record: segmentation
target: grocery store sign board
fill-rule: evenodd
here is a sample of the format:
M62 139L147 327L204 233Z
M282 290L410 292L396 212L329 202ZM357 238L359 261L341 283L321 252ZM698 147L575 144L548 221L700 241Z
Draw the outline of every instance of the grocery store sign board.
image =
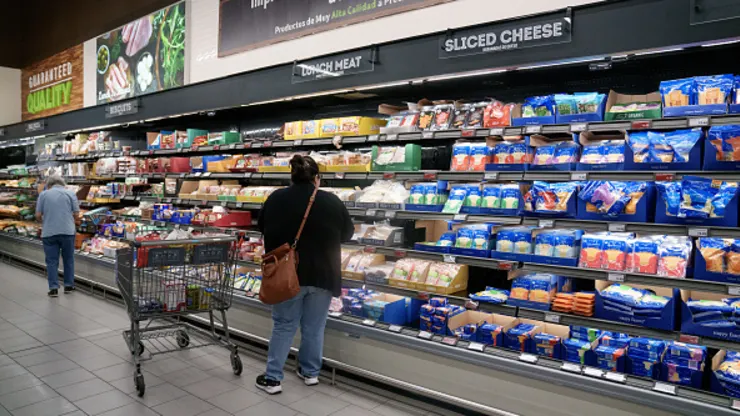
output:
M376 60L376 48L369 48L363 50L340 54L322 58L309 60L301 62L295 62L292 77L292 83L299 83L304 82L338 78L350 75L374 71Z
M46 121L44 120L39 120L27 123L26 122L25 128L25 132L27 133L31 133L43 131L46 127Z
M69 111L78 109L83 107L83 45L77 45L34 64L22 69L22 117L23 121L54 115Z
M449 32L439 38L440 47L439 54L440 59L456 58L475 55L504 52L514 50L571 42L572 36L572 20L570 8L558 16L541 16L522 19L504 23L487 25L475 28Z
M186 27L185 2L183 1L157 11L96 38L96 59L86 64L95 66L96 76L96 101L98 105L174 88L185 85Z
M112 118L127 115L132 115L137 113L140 105L140 99L135 99L127 101L114 104L107 105L105 108L106 118Z
M272 44L382 17L448 2L455 0L285 0L221 0L219 14L219 40L218 55L221 57L266 46Z

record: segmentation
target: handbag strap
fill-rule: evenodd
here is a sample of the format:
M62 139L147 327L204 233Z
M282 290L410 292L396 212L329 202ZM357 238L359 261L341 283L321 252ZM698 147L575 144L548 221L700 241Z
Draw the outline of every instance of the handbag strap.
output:
M304 215L300 226L294 241L291 248L295 250L303 230L309 214L313 204L315 200L316 195L318 191L318 187L315 188L310 198Z

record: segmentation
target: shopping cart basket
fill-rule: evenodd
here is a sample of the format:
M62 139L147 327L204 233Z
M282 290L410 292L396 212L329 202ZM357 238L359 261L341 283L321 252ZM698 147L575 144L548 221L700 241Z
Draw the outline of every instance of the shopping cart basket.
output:
M190 240L132 242L129 247L117 251L116 268L117 284L124 300L132 327L122 333L133 356L135 366L134 379L137 392L140 397L145 394L145 383L141 368L141 362L155 355L181 350L205 347L211 345L220 345L230 350L231 364L235 375L240 375L243 369L237 346L230 341L226 313L232 302L235 264L236 242L235 237L215 237ZM195 314L208 314L210 327L205 330L188 322L183 318ZM216 323L222 324L223 337L216 332ZM220 316L215 316L214 311L220 311ZM145 326L140 325L144 321L148 321ZM150 353L144 359L145 352Z

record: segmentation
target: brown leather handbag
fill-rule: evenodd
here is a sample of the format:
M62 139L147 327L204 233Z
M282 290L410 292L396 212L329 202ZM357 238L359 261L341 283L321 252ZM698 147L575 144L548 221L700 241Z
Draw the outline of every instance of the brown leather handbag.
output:
M274 305L290 299L296 296L300 291L300 286L297 271L299 259L296 251L296 247L315 199L318 190L317 186L311 196L300 226L296 236L292 245L286 243L264 255L262 265L262 282L259 295L260 300L265 304Z

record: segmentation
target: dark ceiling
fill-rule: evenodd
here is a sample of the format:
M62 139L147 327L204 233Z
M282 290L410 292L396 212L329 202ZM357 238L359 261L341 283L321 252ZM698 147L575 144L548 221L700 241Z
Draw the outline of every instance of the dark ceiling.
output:
M74 46L158 9L175 3L176 0L49 0L0 0L0 15L3 21L0 27L0 66L21 68L68 48Z

